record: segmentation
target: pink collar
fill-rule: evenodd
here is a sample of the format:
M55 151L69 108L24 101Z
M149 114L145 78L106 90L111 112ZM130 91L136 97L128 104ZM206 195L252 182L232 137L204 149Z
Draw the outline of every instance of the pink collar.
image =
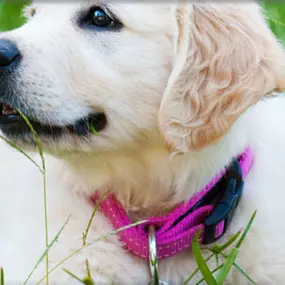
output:
M200 241L204 244L212 243L221 237L225 232L229 224L240 199L242 193L244 182L243 180L247 175L253 163L253 152L251 148L247 148L238 158L233 160L232 164L218 175L205 187L188 201L182 203L166 216L149 218L145 223L125 230L118 233L120 240L128 250L138 257L143 259L148 260L149 256L148 233L147 229L151 225L155 226L156 230L156 238L158 259L162 259L170 257L177 254L185 249L190 247L197 231L201 228L201 234ZM100 205L100 210L111 223L116 230L131 224L132 223L127 213L114 195L108 194ZM100 193L95 193L91 199L93 203L97 204L100 198Z

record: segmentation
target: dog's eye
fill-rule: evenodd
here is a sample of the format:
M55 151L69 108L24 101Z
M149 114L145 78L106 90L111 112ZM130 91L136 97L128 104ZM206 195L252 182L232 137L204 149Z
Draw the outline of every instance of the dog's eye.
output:
M79 21L79 25L83 28L91 29L96 28L96 30L106 29L119 30L123 27L122 23L120 22L106 6L95 6L90 9L87 13L85 12L81 14Z
M115 20L114 20L108 15L107 14L104 10L98 7L97 7L93 9L92 14L92 24L99 27L111 27L115 25Z

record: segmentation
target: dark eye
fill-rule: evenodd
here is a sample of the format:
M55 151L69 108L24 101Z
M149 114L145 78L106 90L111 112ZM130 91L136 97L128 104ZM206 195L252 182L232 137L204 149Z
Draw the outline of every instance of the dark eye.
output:
M96 7L92 7L87 13L86 15L84 12L80 18L79 22L81 27L84 27L90 29L94 28L101 29L111 29L111 28L116 30L122 28L123 26L119 20L109 11L107 7L99 6L101 7L97 6Z
M110 27L114 26L115 22L104 10L98 7L96 8L94 8L92 12L92 24L99 27Z

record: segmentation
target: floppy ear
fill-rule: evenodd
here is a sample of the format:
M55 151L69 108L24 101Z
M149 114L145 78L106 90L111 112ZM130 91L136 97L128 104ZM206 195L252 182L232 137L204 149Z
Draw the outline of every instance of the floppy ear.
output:
M285 88L285 56L282 48L267 26L258 5L254 4L237 4L233 5L222 3L224 4L197 4L184 7L178 9L177 19L179 32L176 41L176 56L173 70L163 97L159 113L159 127L167 143L172 151L184 152L200 149L217 141L227 132L238 117L252 105L272 92Z

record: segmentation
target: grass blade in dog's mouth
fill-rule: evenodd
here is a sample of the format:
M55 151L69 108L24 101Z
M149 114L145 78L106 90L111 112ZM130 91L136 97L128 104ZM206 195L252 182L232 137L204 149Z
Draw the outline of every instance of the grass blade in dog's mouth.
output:
M40 135L42 134L52 136L68 132L74 135L81 136L86 136L90 133L97 134L106 127L107 123L106 117L104 113L94 113L75 122L74 124L62 126L50 125L46 125L34 120L28 118L30 122L35 129ZM17 110L11 106L3 102L0 106L0 126L2 126L3 132L8 134L12 132L20 134L29 132L25 122Z

